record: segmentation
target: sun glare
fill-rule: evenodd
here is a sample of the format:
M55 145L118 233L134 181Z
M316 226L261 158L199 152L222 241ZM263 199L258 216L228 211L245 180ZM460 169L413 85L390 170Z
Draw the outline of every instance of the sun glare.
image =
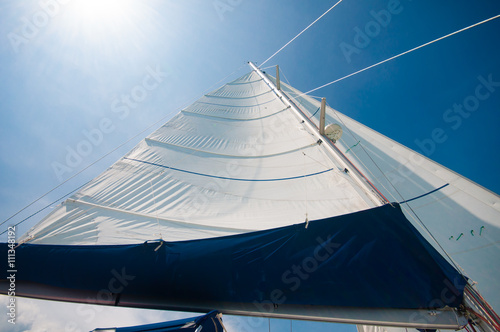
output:
M148 1L138 0L71 0L64 8L62 14L54 18L54 22L51 26L53 32L52 36L51 52L58 52L62 59L69 61L89 71L105 68L111 63L115 65L120 62L122 67L129 65L131 61L138 61L149 54L150 41L156 34L159 29L157 14Z
M127 24L131 25L133 18L137 16L136 7L137 2L129 0L73 0L69 9L75 21L82 29L96 33L106 33L106 31L111 31L116 32L121 29L127 28Z
M76 51L72 56L76 59L92 61L100 61L104 59L114 59L134 50L143 50L147 41L146 36L151 36L154 19L154 13L145 1L135 0L73 0L65 7L65 14L61 16L61 28L57 31L62 37L62 43L66 48L65 53L72 52L68 49ZM95 57L96 53L100 56Z
M119 18L121 15L126 14L132 4L132 1L122 0L75 0L73 3L74 9L78 14L87 19L94 20L103 20Z

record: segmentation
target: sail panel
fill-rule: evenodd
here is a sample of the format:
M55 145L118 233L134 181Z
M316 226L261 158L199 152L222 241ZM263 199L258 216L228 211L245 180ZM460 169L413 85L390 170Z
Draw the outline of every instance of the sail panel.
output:
M363 210L373 206L363 191L326 151L293 111L284 104L254 71L202 97L177 115L141 142L131 151L34 227L24 238L32 243L48 244L127 244L159 239L174 241L197 239L281 227L306 220L319 219Z

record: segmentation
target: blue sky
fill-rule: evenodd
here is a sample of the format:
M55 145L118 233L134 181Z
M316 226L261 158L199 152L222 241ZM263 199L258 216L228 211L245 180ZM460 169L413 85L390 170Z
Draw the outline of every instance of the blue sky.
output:
M138 142L185 106L210 90L249 71L246 61L261 63L337 1L256 0L164 1L98 1L64 0L27 1L2 0L0 4L0 220L4 220L40 196L125 142L131 140L5 224L17 222L95 177L128 151ZM332 107L495 192L500 193L500 136L498 132L500 116L500 18L446 39L314 92L314 96L324 96ZM500 13L500 2L488 0L468 1L365 0L355 1L345 0L264 66L279 64L286 79L299 90L307 91L402 52ZM21 226L19 235L51 210L47 209ZM289 322L276 320L271 323L274 330L289 329ZM311 330L311 323L294 322L294 331ZM43 314L47 307L35 301L26 306ZM76 158L72 152L79 149L85 153ZM327 325L332 331L344 328L338 325ZM101 320L97 318L88 324L89 329ZM50 304L51 312L58 311L56 304ZM75 311L65 309L68 315Z

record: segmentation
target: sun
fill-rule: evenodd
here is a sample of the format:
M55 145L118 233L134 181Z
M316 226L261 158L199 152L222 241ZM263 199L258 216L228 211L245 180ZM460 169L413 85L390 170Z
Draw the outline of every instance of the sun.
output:
M129 13L131 5L132 7L134 2L125 0L73 0L72 2L73 8L77 13L79 15L83 18L89 19L91 21L95 21L113 19L119 18Z
M150 35L152 18L154 13L145 1L137 0L72 0L66 5L64 13L60 16L63 21L59 33L64 36L63 44L67 46L65 52L70 48L76 51L80 50L80 54L74 54L73 57L80 58L87 56L89 61L100 61L106 57L116 58L131 51L130 47L142 48L142 44L148 39L144 36ZM96 53L100 56L95 57Z
M158 13L149 0L72 0L63 6L60 14L54 17L46 43L51 45L50 52L58 55L60 59L91 73L96 70L107 70L112 66L120 66L124 69L132 63L141 63L151 52L151 41L158 33L159 25L162 21Z
M79 26L80 29L88 33L100 33L117 32L120 30L129 28L134 22L137 17L137 6L139 2L130 0L73 0L70 4L68 10L70 15L74 21L73 23Z

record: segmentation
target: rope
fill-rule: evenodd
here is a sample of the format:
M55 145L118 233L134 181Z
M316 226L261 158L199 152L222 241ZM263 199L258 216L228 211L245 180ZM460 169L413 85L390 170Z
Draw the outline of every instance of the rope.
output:
M339 4L343 0L339 0L338 2L331 7L314 21L310 24L298 34L294 37L277 51L262 63L261 66L262 66L266 63L292 42L308 29L324 16Z
M328 107L333 110L334 115L339 119L342 124L348 131L355 141L359 142L355 145L359 144L362 149L372 162L391 185L392 185L389 180L384 173L373 159L370 154L366 151L363 145L359 141L352 131L350 129L344 122L335 109L333 108L327 103ZM372 173L371 169L364 164L361 159L361 158L358 157L354 151L352 151L352 153L369 173L370 173L374 180L378 178ZM392 203L383 195L379 192L377 188L373 185L373 186L382 197L392 206ZM396 199L388 189L380 182L379 181L380 184L394 199L396 202ZM343 139L342 142L344 142Z
M303 95L308 94L315 91L327 86L333 84L367 70L389 61L429 45L454 35L467 30L485 23L500 17L500 14L490 18L474 24L464 28L443 36L421 45L406 51L394 56L362 69L335 80L313 89L306 92L298 96L299 97Z
M280 71L283 76L285 79L288 85L290 85L290 83L285 74L282 68L280 68Z
M128 143L154 126L165 119L170 113L154 123L116 147L96 160L79 171L72 176L61 183L52 189L45 193L17 212L2 222L0 226L4 224L11 219L46 196L66 183L82 173L89 168L108 156ZM53 204L49 204L34 214L23 220L24 221L43 210ZM80 189L81 187L77 188Z
M489 305L484 299L474 288L469 285L466 285L464 292L465 295L469 296L471 302L478 308L482 310L486 317L485 317L474 310L470 307L465 308L487 324L494 328L498 331L500 331L500 327L499 323L500 319L493 309Z
M357 141L357 143L353 145L349 148L346 150L346 154L353 148L357 146L360 142L361 141Z
M47 208L56 203L75 192L76 191L82 188L92 181L92 180L87 181L89 182L84 183L84 184L68 193L42 208L37 211L26 218L15 224L13 225L16 226L17 226L27 220L46 209ZM0 233L0 235L2 235L8 231L8 229L7 229ZM26 206L23 210L27 208Z
M402 203L401 207L408 212L410 216L423 227L423 228L444 253L452 263L459 272L461 271L465 272L461 267L451 256L443 247L437 240L413 209L408 202L400 192L389 179L365 148L363 144L359 144L361 148L365 153L371 161L377 168L386 180L400 197L409 209L412 213L409 213ZM337 117L348 130L349 134L357 141L357 139L353 133L348 126L346 126L342 119L333 108L328 105L328 107L332 109L334 113ZM395 199L397 198L381 184L388 193ZM466 278L463 273L460 273L462 277L466 283L468 282ZM370 169L365 166L372 176L374 176L370 170ZM444 186L435 190L435 191L443 188L448 185L444 185ZM358 160L364 165L360 158L358 156ZM353 150L353 154L356 155Z

